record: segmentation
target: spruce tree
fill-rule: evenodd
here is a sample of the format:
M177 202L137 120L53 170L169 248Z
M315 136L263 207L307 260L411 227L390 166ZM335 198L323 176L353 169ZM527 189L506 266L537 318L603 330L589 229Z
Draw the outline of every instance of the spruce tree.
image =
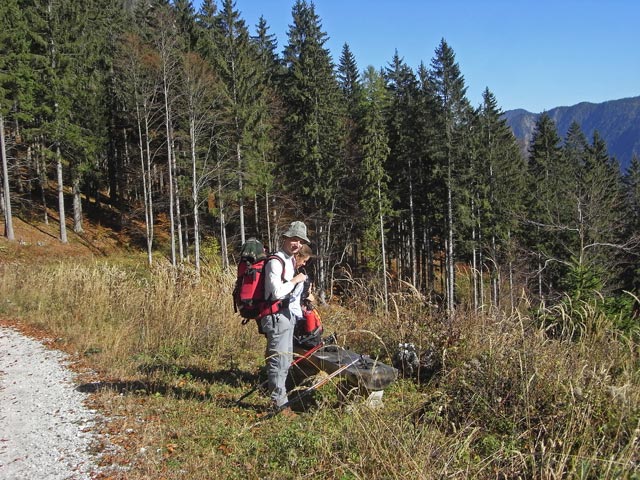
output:
M255 225L256 235L260 235L262 231L261 225L266 225L266 236L269 240L269 245L277 245L278 238L273 238L271 224L272 196L275 189L282 187L276 175L277 161L277 150L280 137L283 112L282 101L278 92L278 82L283 74L282 64L276 51L277 47L277 41L274 35L269 32L269 27L264 17L260 17L256 30L256 34L251 40L252 46L256 49L258 65L257 70L258 82L263 87L259 95L256 99L256 110L259 114L256 118L255 126L250 139L255 157L255 161L250 164L249 176L254 193ZM261 195L264 203L264 209L260 208L258 199ZM260 210L265 223L261 222Z
M224 0L216 24L215 51L213 57L214 66L222 81L223 89L223 105L228 124L229 155L235 160L237 179L237 194L240 240L243 244L245 240L245 201L248 195L247 187L254 183L260 183L248 176L248 164L260 161L259 155L252 144L252 135L257 122L265 113L263 106L260 102L264 90L259 71L259 61L256 50L251 44L248 30L235 5L234 0Z
M621 277L623 283L622 287L628 291L633 292L636 296L640 296L640 262L638 262L640 239L640 156L633 154L630 164L623 178L628 217L626 225L626 236L630 241L635 250L628 252Z
M0 6L0 157L2 169L2 211L4 215L5 236L9 240L15 240L11 202L12 197L11 193L9 171L9 160L8 156L11 150L6 139L5 119L19 109L20 85L24 83L24 75L30 76L30 70L26 68L25 59L28 50L27 27L18 4L17 0L9 0ZM18 137L17 126L13 132L13 138ZM15 124L19 124L16 117ZM15 140L11 143L15 145Z
M566 185L573 180L565 173L560 140L555 123L545 111L537 120L529 152L528 180L529 202L526 221L527 242L531 258L532 279L536 281L535 290L539 300L543 301L547 295L556 291L559 280L566 271L564 264L559 261L563 246L570 239L563 227L569 223L571 207Z
M620 275L620 262L628 250L629 240L626 236L627 212L619 166L617 162L609 157L606 144L597 131L593 133L592 142L587 148L583 174L579 176L580 183L576 198L575 218L574 222L580 247L570 256L571 276L571 290L575 293L584 293L580 290L587 287L585 279L589 279L598 292L607 294L620 287L617 283Z
M415 179L417 192L416 199L419 223L418 238L421 238L419 253L421 274L420 279L422 290L430 296L434 294L436 290L435 280L436 252L444 251L444 220L445 182L443 181L439 146L443 144L441 132L439 128L438 102L430 78L430 72L422 61L417 71L419 84L418 94L416 106L417 112L414 119L416 140L416 159L417 163Z
M493 93L487 87L483 94L483 101L479 113L479 160L474 169L474 180L479 183L477 203L477 218L479 222L478 236L481 255L488 255L489 262L485 265L481 258L478 268L480 272L487 270L491 272L491 293L494 304L498 304L501 272L505 270L508 274L509 293L513 307L514 271L514 263L517 258L515 240L519 235L518 226L524 207L525 179L525 164L514 136L506 121ZM484 291L480 291L480 303L484 304Z
M344 43L337 69L337 81L343 96L344 112L344 137L343 160L346 177L342 185L343 192L344 214L345 218L357 218L359 214L358 188L359 186L357 173L363 156L362 136L365 135L363 121L362 102L363 98L363 87L361 83L356 60L348 45ZM358 255L356 243L351 260L357 261ZM356 224L354 234L358 238L362 233Z
M328 284L326 275L334 250L331 245L338 239L349 244L349 228L340 233L333 220L340 217L341 183L344 177L342 158L342 126L343 110L341 104L341 94L334 73L334 66L329 51L324 45L327 39L313 5L301 0L297 0L292 9L293 22L288 32L288 41L283 56L286 72L280 88L286 106L284 138L282 151L283 163L283 173L294 190L289 193L297 197L296 205L302 203L302 211L291 211L293 215L311 219L318 244L318 284L322 292ZM344 246L337 245L336 250Z
M363 111L362 160L358 175L359 191L360 220L362 231L362 246L361 253L366 266L376 275L381 274L386 308L388 307L386 272L385 220L392 214L388 190L389 177L386 171L386 164L389 153L388 140L385 123L384 112L388 99L384 78L370 65L365 71L364 76L362 107Z
M417 138L416 108L418 87L415 74L396 51L389 65L385 70L385 77L390 98L386 113L390 152L389 156L388 169L392 174L391 183L394 187L393 197L395 201L394 208L398 213L393 234L396 257L399 259L399 273L403 279L407 279L415 286L417 282L416 197L415 181L420 177L416 174L417 162L416 146Z
M468 132L468 123L470 106L466 97L466 86L458 64L455 60L455 54L452 48L442 39L430 64L430 80L437 104L438 127L442 143L438 152L446 191L445 209L446 267L446 278L445 287L448 313L452 315L455 303L455 272L456 250L455 246L456 236L455 232L463 226L464 218L455 218L453 213L466 203L463 198L458 199L464 192L464 185L459 184L468 176L467 157L464 153L463 140Z

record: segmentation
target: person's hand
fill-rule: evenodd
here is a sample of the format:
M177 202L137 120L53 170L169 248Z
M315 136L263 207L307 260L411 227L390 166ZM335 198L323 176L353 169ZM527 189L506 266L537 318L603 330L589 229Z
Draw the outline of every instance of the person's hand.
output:
M299 274L295 275L291 281L295 284L302 283L307 280L307 275L303 273L297 273Z

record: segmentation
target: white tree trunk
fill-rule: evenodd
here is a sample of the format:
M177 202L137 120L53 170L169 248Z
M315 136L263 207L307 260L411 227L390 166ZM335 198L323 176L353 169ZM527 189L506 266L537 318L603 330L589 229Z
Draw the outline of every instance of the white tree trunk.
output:
M413 286L416 286L417 282L416 278L417 272L416 249L415 226L415 214L414 210L413 187L413 181L410 177L409 183L409 187L410 225L410 259L411 281ZM410 170L411 172L411 165L409 165Z
M382 200L381 187L380 180L378 180L378 189L379 211L380 238L381 244L383 283L384 300L385 308L385 314L389 314L388 288L387 283L386 251L385 244L384 223L382 207Z
M175 218L177 225L177 239L179 250L179 255L180 263L184 263L185 258L184 245L180 201L180 194L178 182L177 166L173 130L173 125L170 123L171 139L171 143L173 174L175 199L174 203L175 207Z
M267 233L267 237L269 244L269 250L273 250L272 234L271 227L271 215L269 203L269 193L268 189L265 189L265 205L266 219Z
M170 122L170 115L168 97L168 85L165 71L163 80L163 84L165 120L166 145L167 155L167 164L169 191L169 212L170 226L171 248L171 258L173 267L177 267L176 246L175 208L174 180L173 179L174 174L173 170L171 133Z
M57 182L58 201L60 237L60 242L64 244L68 243L66 227L65 209L64 200L62 158L59 143L56 143L56 160Z
M447 309L450 319L452 318L454 311L454 303L455 267L453 241L453 215L452 192L452 181L451 164L449 164L447 191L447 225L448 229L447 236L447 290Z
M222 195L222 180L219 173L218 178L218 198L220 199L219 214L220 229L221 251L221 256L222 266L225 271L228 268L229 264L228 247L227 243L226 230L226 223L224 211L224 201Z
M190 119L190 133L191 149L192 171L192 194L194 225L194 238L195 260L196 275L199 277L201 268L200 261L200 244L198 204L198 187L197 176L196 153L196 142L195 121L192 116Z
M140 113L140 108L136 100L136 113L139 139L138 143L140 155L141 169L143 184L143 197L145 209L145 228L148 264L152 266L152 228L151 193L150 183L147 179L148 172L145 163L145 150L143 141L142 126L142 119ZM147 119L145 116L145 129L148 133L148 126ZM147 154L149 154L148 149L148 134L147 137Z
M4 199L3 207L5 223L5 235L7 239L11 241L15 240L12 217L9 183L8 168L8 161L5 140L4 122L2 114L0 117L0 155L2 159L3 189L3 201Z
M236 144L236 156L238 167L239 208L240 236L241 234L241 244L245 244L245 230L244 207L244 199L242 162L241 151L241 147L239 141Z
M83 233L82 218L83 218L81 198L80 185L80 180L77 176L76 178L74 178L72 183L73 197L73 208L74 230L75 233Z

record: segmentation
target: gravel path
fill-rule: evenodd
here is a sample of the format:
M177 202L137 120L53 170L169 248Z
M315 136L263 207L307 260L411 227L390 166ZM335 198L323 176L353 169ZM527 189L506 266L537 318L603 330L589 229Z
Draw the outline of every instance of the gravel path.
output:
M63 353L45 348L42 344L22 335L13 329L0 326L0 480L65 479L89 479L96 470L95 457L89 452L95 437L91 431L98 415L83 404L86 395L77 391L73 383L74 375L66 366L68 361Z

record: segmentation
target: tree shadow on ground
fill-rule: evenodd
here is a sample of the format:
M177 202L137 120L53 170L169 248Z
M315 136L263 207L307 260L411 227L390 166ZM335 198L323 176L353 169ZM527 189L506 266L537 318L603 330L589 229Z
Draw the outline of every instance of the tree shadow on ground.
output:
M213 371L197 367L186 366L186 367L173 364L161 363L151 363L138 366L138 371L148 376L157 373L164 373L175 377L188 378L210 384L217 384L221 383L233 387L240 387L249 383L257 382L259 374L233 367Z
M214 402L223 408L243 406L260 412L263 406L239 403L235 400L242 394L216 393L201 385L187 383L184 387L180 385L179 379L188 379L211 385L222 384L237 388L256 385L261 381L258 373L252 373L236 368L231 368L214 371L193 367L179 367L174 365L159 364L155 365L143 365L138 370L148 377L157 372L165 373L178 382L152 379L96 381L82 384L76 387L77 391L88 394L93 394L103 392L113 392L120 395L141 396L169 396L176 399L209 402Z

